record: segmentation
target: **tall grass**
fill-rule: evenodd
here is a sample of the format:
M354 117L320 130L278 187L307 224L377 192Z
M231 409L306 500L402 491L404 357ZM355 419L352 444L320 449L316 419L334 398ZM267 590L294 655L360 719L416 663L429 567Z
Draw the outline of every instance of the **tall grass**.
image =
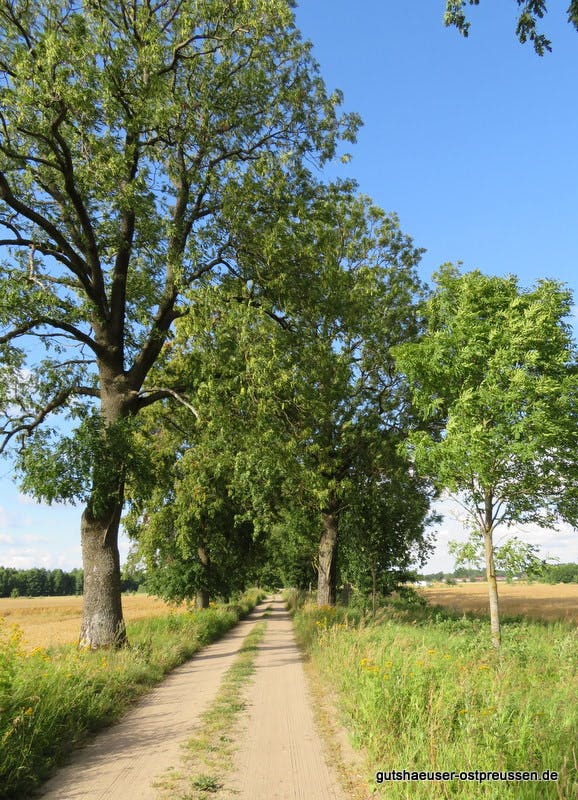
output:
M493 653L488 640L487 621L416 608L410 612L390 607L375 621L364 620L341 609L316 609L305 606L296 615L296 631L324 680L338 691L339 701L355 742L367 751L376 797L399 798L515 798L519 800L578 797L578 633L574 625L513 622L505 625L505 642L500 654ZM428 782L388 781L374 783L378 771L538 771L553 770L559 773L558 782L468 782L456 780Z
M172 669L196 653L201 647L223 635L264 596L259 590L250 590L234 605L214 607L203 611L189 611L136 621L127 626L130 647L117 651L83 651L70 646L49 650L38 648L27 655L21 646L21 633L16 627L8 628L0 621L0 799L26 796L52 769L72 747L92 732L118 719L131 703Z

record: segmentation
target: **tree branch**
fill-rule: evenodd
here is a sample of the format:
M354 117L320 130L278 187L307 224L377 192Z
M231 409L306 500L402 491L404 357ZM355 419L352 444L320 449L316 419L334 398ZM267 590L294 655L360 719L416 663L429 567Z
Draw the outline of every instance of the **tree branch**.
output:
M88 335L84 333L74 326L68 323L45 316L40 316L21 325L5 334L0 337L0 344L4 344L14 339L32 332L34 328L44 325L66 331L72 335L74 339L89 346L97 356L102 356L106 354L106 350L96 342Z
M111 291L111 318L113 334L116 341L123 342L126 313L126 290L127 278L134 238L136 215L134 209L122 209L120 223L120 239L121 243L115 261ZM127 179L129 184L133 181L137 173L139 158L138 148L134 137L127 133L125 141L125 157L133 150L128 171Z
M68 399L71 393L71 389L65 389L57 393L52 400L37 412L31 422L18 425L10 431L6 433L3 440L0 444L0 455L5 451L12 438L20 433L25 433L28 437L42 423L51 412L63 406Z
M16 212L35 224L44 231L58 246L59 251L66 254L69 260L67 267L77 276L90 299L95 301L94 289L91 283L84 261L69 244L67 240L60 232L57 227L46 218L16 198L12 192L4 173L0 172L0 199Z
M175 390L167 387L152 387L142 390L138 395L138 401L139 409L153 404L161 400L171 397L175 399L189 410L198 419L200 418L197 410L179 393Z

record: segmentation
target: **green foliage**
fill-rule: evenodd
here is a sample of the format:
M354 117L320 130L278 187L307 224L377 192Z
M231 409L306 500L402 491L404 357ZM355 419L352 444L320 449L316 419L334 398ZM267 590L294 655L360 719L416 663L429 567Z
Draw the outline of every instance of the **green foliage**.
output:
M444 489L457 496L467 512L474 539L455 551L462 559L476 563L483 547L488 578L494 647L500 646L498 600L494 574L498 556L509 575L523 568L535 573L539 565L534 549L513 539L497 551L492 541L495 528L502 523L534 522L552 528L560 518L572 522L578 519L576 472L578 373L570 328L567 322L572 294L556 281L542 280L533 290L520 291L515 277L487 277L476 271L461 275L453 265L445 265L435 277L437 286L424 307L426 330L420 341L394 348L399 368L407 375L416 412L433 427L410 435L407 448L419 472L432 478L440 490Z
M344 621L338 612L319 623L319 614L304 607L295 620L313 663L338 700L354 743L368 755L368 774L375 778L376 766L385 770L408 769L412 771L513 770L559 771L557 783L486 782L483 787L483 797L534 800L573 796L578 786L578 774L572 748L578 734L578 721L574 700L577 675L578 641L574 627L562 624L547 626L531 623L507 624L508 635L500 655L486 656L487 635L480 620L470 620L433 612L383 611L380 623L370 624L366 619L360 628ZM377 796L391 798L472 798L473 784L465 782L414 782L390 781L374 787Z
M355 491L351 495L340 521L341 542L339 550L340 573L342 581L353 584L360 593L378 592L387 595L408 578L408 569L412 563L424 563L431 548L431 525L439 519L429 512L432 493L428 483L412 472L396 447L402 439L399 435L384 433L379 452L374 452L371 463L357 464Z
M560 516L574 519L575 491L572 479L576 430L575 422L576 377L573 340L567 321L572 295L555 281L541 281L533 290L520 291L515 278L487 277L476 271L462 275L453 267L445 266L436 277L436 288L425 308L427 331L419 343L399 346L395 351L399 367L409 376L414 404L423 418L433 420L438 426L438 436L420 433L411 437L412 454L420 470L435 477L439 487L462 495L477 528L486 529L488 522L485 505L488 491L492 500L491 529L501 522L536 522L551 527Z
M547 568L547 564L545 560L539 557L539 547L522 541L517 536L506 538L503 544L494 548L494 557L496 568L510 579L516 576L525 576L529 578L539 577ZM455 559L456 568L469 564L476 567L481 568L484 563L484 544L482 534L478 531L472 531L467 542L450 541L448 547L449 552Z
M340 92L327 92L310 48L295 28L291 2L254 0L235 5L223 0L194 1L77 3L72 0L52 0L48 3L20 0L6 5L0 17L0 100L3 136L0 146L0 246L6 256L0 266L0 450L17 443L27 489L45 500L89 500L96 515L113 501L121 502L123 481L138 481L146 464L139 456L132 422L130 432L116 428L153 402L178 396L179 385L156 387L147 377L161 356L173 321L184 313L183 294L208 279L215 288L233 274L256 277L243 253L242 222L260 199L247 193L250 187L272 185L267 176L277 172L296 185L309 182L305 161L319 165L334 156L341 141L353 141L360 120L354 115L339 116ZM59 413L53 429L41 432L48 419Z
M564 563L562 564L550 564L546 565L540 576L540 580L549 583L578 583L578 564L574 563Z
M521 11L516 24L516 35L521 43L531 42L536 53L541 57L545 51L552 51L550 40L543 34L538 31L538 21L542 19L547 12L546 0L516 0ZM478 5L480 0L446 0L446 8L444 16L444 21L447 26L454 25L465 37L469 35L470 23L466 16L465 9L467 5ZM578 0L571 0L567 10L568 22L578 31Z
M28 655L21 649L18 631L0 630L0 740L2 744L2 761L0 765L0 798L13 798L25 796L60 763L67 752L91 733L119 718L136 698L160 680L169 671L193 655L204 645L221 636L234 625L241 613L247 613L264 595L258 590L252 590L240 602L238 609L221 607L197 612L190 611L141 620L128 626L132 648L104 653L81 651L68 647L48 651L40 647Z
M238 254L242 275L230 275L217 287L210 281L195 291L189 313L177 322L177 334L158 370L158 385L175 380L188 389L197 417L173 411L150 416L150 431L164 430L165 440L150 461L166 465L157 477L163 488L141 507L135 498L135 513L159 534L150 550L162 565L175 565L175 578L193 586L199 566L195 561L199 542L211 553L211 564L229 575L230 549L242 522L252 522L254 546L242 561L255 560L256 575L269 581L309 584L323 513L330 505L342 510L367 492L369 484L392 500L394 490L385 488L401 478L407 465L386 434L410 424L405 387L393 368L390 345L413 338L419 326L414 300L424 292L415 269L420 254L399 227L398 220L357 195L347 182L319 187L310 182L297 186L280 173L257 180L250 173L245 179L248 195L259 198L250 217L241 213L237 199L224 207L232 231L243 245ZM403 486L416 502L409 522L409 496L405 513L396 513L396 535L390 537L390 552L405 549L401 527L412 528L412 543L421 537L427 506L424 484L405 478ZM164 538L169 558L162 558Z

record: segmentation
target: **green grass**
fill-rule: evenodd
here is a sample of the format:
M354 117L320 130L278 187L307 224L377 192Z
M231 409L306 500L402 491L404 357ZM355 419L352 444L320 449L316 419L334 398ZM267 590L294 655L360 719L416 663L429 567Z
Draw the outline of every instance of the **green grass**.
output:
M236 605L220 606L202 611L190 611L142 620L127 625L130 647L117 651L82 651L70 646L48 651L40 648L27 655L21 650L19 630L0 626L0 798L6 800L25 796L42 781L72 748L89 734L119 718L135 699L161 680L165 674L189 658L206 644L220 637L259 601L263 595L259 590L249 590Z
M372 778L379 770L440 771L483 771L555 770L561 774L557 783L488 782L481 785L467 782L386 782L372 785L378 797L397 798L515 798L519 800L578 797L578 632L573 625L511 622L504 625L504 645L499 655L489 646L488 622L421 608L405 610L399 604L382 611L376 620L368 620L340 609L316 609L305 606L295 614L296 632L324 681L337 689L344 717L357 745L366 750Z

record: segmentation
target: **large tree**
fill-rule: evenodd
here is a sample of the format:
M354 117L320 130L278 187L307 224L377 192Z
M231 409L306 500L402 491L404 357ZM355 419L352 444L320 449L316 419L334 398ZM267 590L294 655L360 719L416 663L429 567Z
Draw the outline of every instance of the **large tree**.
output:
M567 320L571 307L571 293L556 281L544 280L531 290L521 290L515 277L489 277L475 271L461 275L457 269L447 264L435 277L435 289L425 308L426 332L419 342L402 345L395 351L398 367L407 374L415 405L422 417L436 422L437 434L415 433L411 438L411 449L418 469L433 478L440 488L452 492L468 512L471 525L483 540L488 581L492 640L499 647L500 631L493 537L497 525L533 522L552 528L560 518L576 520L577 387L574 345Z
M81 527L86 596L79 644L92 648L123 642L125 635L121 608L117 536L127 478L148 466L131 444L140 411L153 403L180 395L178 385L156 385L150 375L176 319L187 311L181 297L209 275L215 284L238 263L223 213L225 194L231 207L247 209L246 177L265 175L271 163L285 175L304 175L303 164L331 158L340 136L352 138L357 119L337 119L338 94L328 96L309 49L294 26L291 0L160 0L152 5L148 0L0 0L0 244L6 256L0 268L0 401L2 450L18 442L27 491L47 500L82 500L86 504ZM48 424L59 414L72 418L62 434Z
M196 352L209 361L208 378L199 382L198 409L210 430L216 459L223 459L231 441L237 443L231 476L240 497L257 518L274 508L302 521L304 509L317 539L318 604L334 603L340 516L362 484L355 481L356 470L374 467L378 454L390 449L388 434L402 437L411 421L404 384L393 364L389 348L416 336L419 327L414 302L422 289L415 269L420 253L400 230L397 219L352 193L350 185L321 186L310 198L304 214L302 196L290 214L278 218L274 226L259 210L237 226L247 244L241 256L280 276L265 298L253 284L237 286L238 296L226 314L213 315L211 302L198 305L179 325L180 364L186 364ZM290 262L308 279L284 316L279 316L277 296L287 295L283 277Z
M537 54L541 56L547 51L552 51L551 43L545 34L538 32L539 22L547 12L546 0L516 0L520 12L516 26L516 35L521 43L531 42ZM466 38L469 34L470 24L465 11L467 5L479 5L479 0L446 0L446 8L444 16L444 21L447 26L455 26ZM578 0L571 0L567 10L568 22L578 31Z

